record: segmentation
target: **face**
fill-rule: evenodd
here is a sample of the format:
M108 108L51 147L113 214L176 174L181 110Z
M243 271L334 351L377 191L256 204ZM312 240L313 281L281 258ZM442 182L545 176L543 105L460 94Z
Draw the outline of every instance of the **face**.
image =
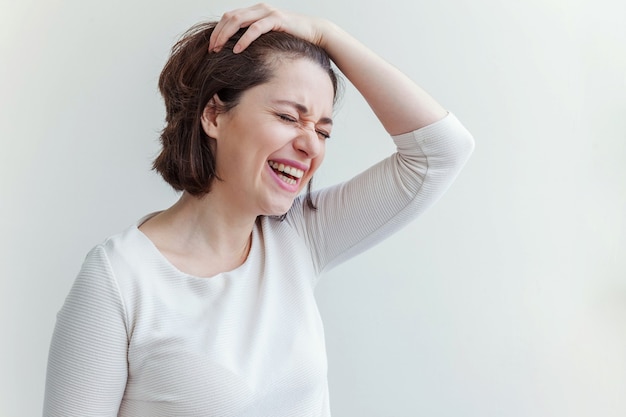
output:
M211 194L224 200L235 210L241 210L250 215L281 215L290 208L295 198L306 185L322 162L325 152L325 143L331 132L334 91L329 75L318 65L306 59L285 59L279 63L269 82L252 88L243 93L237 106L225 113L213 114L208 106L202 121L206 133L215 140L217 174L224 181L214 180Z

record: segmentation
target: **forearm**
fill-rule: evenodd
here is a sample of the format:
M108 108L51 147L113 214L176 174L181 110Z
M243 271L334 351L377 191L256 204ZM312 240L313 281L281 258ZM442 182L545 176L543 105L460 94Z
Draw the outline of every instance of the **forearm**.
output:
M408 77L335 24L326 20L319 22L324 27L319 43L327 52L341 71L364 97L388 133L395 135L415 130L433 123L445 117L447 111L427 93Z
M264 4L259 4L254 6L225 13L212 33L208 50L219 51L226 41L240 28L244 27L248 28L235 45L233 51L238 54L262 34L271 31L283 31L311 42L325 49L341 71L359 91L369 104L387 131L393 135L410 132L431 124L445 117L447 111L408 77L373 52L338 26L328 20L280 11Z

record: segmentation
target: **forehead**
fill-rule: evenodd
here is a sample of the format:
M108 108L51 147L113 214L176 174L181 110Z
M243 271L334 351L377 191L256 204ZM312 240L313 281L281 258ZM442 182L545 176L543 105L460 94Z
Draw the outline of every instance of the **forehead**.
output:
M318 113L323 116L330 117L332 113L335 93L333 84L329 75L320 65L307 59L301 58L297 59L284 59L274 65L271 78L267 82L249 90L251 96L266 103L287 102L300 103L314 113Z

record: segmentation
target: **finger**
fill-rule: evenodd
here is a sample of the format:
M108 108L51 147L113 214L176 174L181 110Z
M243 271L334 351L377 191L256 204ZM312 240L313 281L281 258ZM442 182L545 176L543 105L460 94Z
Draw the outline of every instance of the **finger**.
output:
M241 28L247 27L255 22L264 18L273 10L266 5L260 4L247 8L237 9L224 14L214 29L209 44L209 50L219 51L229 39Z
M242 9L238 9L224 13L218 22L213 31L210 38L209 47L209 51L216 51L220 50L229 38L240 28L241 24L238 17L245 11Z
M268 17L257 21L251 24L238 41L235 45L233 49L233 53L239 53L246 49L253 41L257 39L262 35L271 31L279 30L275 22L275 20Z

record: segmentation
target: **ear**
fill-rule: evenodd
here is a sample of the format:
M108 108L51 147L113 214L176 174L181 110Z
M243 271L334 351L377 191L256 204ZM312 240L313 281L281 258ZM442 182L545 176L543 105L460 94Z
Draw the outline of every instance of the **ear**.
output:
M223 103L220 99L216 93L209 101L205 107L202 114L201 118L201 122L204 132L210 137L216 139L218 138L218 116L222 113Z

